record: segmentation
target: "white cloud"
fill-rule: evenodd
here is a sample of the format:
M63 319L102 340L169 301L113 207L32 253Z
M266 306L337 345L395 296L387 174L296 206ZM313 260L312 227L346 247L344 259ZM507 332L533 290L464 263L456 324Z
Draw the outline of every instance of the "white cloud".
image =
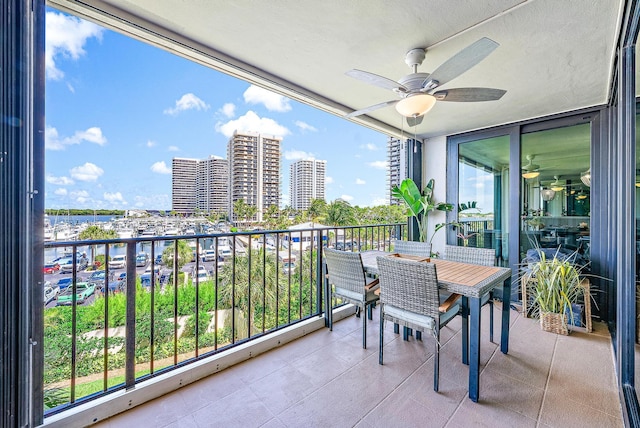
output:
M368 165L373 168L380 169L387 169L388 167L388 162L386 161L375 161L373 162L369 162Z
M51 184L58 185L70 185L75 184L73 180L65 176L57 177L50 174L46 176L46 182Z
M334 181L333 177L329 176L325 176L325 184L330 184L334 183Z
M166 165L167 164L163 161L158 161L153 164L150 168L153 172L161 174L170 174L172 173L172 169Z
M244 92L243 96L246 103L251 104L263 104L269 111L286 112L291 110L290 100L285 97L254 85L252 85Z
M118 203L124 205L128 204L127 203L120 192L116 192L112 193L104 192L103 197L106 201L113 203Z
M304 151L296 150L292 150L288 151L284 151L284 158L287 160L296 160L309 159L313 159L315 158L313 154Z
M99 177L103 175L104 170L92 163L87 162L84 165L75 167L70 170L70 175L74 178L81 181L96 181Z
M206 110L210 107L204 101L192 93L188 93L183 95L180 99L175 102L175 107L165 109L163 114L176 115L182 111L193 110Z
M362 185L366 184L366 181L359 178L356 178L355 184L358 185Z
M286 127L279 124L275 120L268 118L261 118L254 112L250 110L244 115L235 120L231 120L225 123L219 122L215 126L216 131L221 133L229 139L237 129L239 131L256 132L263 134L278 136L283 137L291 133Z
M176 146L172 145L170 146L169 146L167 150L173 152L177 152L181 150Z
M45 20L46 26L45 35L45 59L46 75L47 79L56 80L61 80L64 76L64 72L56 67L56 60L62 57L68 59L76 60L87 53L83 48L89 38L94 37L101 40L104 29L93 23L74 17L65 15L61 13L47 12Z
M150 148L154 147L158 144L154 141L150 140L148 140L146 144L147 147Z
M340 199L344 199L343 200L348 202L354 199L354 197L350 195L349 195L344 194L340 196Z
M61 196L65 196L69 193L68 192L66 188L59 188L54 191L55 196L56 195Z
M377 151L378 149L378 147L374 144L370 143L366 143L368 144L363 144L359 146L359 148L368 150L373 151Z
M90 196L88 192L84 190L79 190L81 191L71 191L69 195L72 200L78 203L83 204L91 200Z
M82 131L76 131L73 136L69 137L60 138L57 129L53 127L47 126L45 129L45 148L51 150L64 150L67 146L80 144L83 142L88 142L104 146L107 142L107 138L102 133L101 129L98 127L92 127Z
M235 112L236 106L232 103L225 103L221 109L219 110L224 116L228 118L232 118L235 116Z
M295 125L301 130L304 132L308 131L309 132L316 132L318 131L317 128L313 127L313 126L306 123L302 121L295 121Z

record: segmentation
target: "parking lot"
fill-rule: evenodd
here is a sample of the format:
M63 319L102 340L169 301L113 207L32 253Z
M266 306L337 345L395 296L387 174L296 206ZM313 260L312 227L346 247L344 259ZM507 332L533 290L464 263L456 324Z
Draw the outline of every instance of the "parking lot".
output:
M45 281L49 281L54 287L62 278L72 278L72 273L57 273L45 274L44 277ZM93 271L78 271L76 277L76 282L84 282L88 280ZM204 267L210 275L213 275L214 266L215 262L211 261L207 262L200 261L199 266ZM181 271L191 273L195 267L196 263L194 262L189 262L182 267ZM136 266L136 275L139 277L144 274L146 269L151 265L148 263L144 266ZM121 273L126 272L126 268L120 269L109 269L110 275L112 272L115 278ZM88 298L85 302L79 305L90 305L94 302L95 294ZM57 303L56 298L45 305L46 308L54 307ZM162 270L160 271L167 270L163 265L157 266ZM219 262L219 269L222 265L222 262Z

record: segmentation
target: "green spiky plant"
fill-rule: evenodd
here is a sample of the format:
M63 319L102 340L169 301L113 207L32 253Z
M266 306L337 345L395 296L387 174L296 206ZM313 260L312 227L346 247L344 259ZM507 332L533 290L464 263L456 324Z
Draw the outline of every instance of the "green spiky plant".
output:
M416 218L418 225L420 242L426 242L431 243L436 232L448 225L448 223L441 223L436 225L434 231L429 240L427 240L429 214L436 210L448 212L453 210L453 204L443 203L438 203L434 201L433 190L435 182L434 179L429 180L427 184L421 192L412 179L408 178L401 182L401 184L392 188L392 196L404 202L407 208L407 216L411 216Z
M538 249L540 260L528 265L528 270L524 275L534 280L526 282L529 294L532 298L532 315L539 317L543 313L568 314L569 319L573 319L572 304L577 303L580 297L584 295L585 288L580 285L583 267L571 262L571 257L561 261L556 252L553 258L548 259L543 251ZM566 317L562 317L565 329L567 321Z

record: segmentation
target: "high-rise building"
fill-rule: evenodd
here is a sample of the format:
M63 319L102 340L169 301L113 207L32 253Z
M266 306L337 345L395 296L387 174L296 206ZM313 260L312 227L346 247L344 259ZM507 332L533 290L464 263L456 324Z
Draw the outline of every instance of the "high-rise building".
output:
M228 202L228 190L229 174L228 161L218 156L211 156L207 159L198 161L198 170L196 182L197 188L196 207L204 212L221 214L227 212Z
M297 161L290 166L290 206L295 209L300 210L308 209L310 205L311 199L325 199L325 184L326 160L319 160L307 159Z
M226 212L228 204L228 161L216 156L212 156L207 159L201 160L196 159L174 158L172 164L172 208L174 212L185 214L192 214L198 209L208 213L219 213Z
M398 185L408 176L407 165L406 140L402 140L394 137L389 137L388 144L388 168L387 185L387 194L390 205L399 205L400 201L392 196L391 195L391 190L394 186Z
M248 205L257 207L257 214L248 221L262 221L264 212L272 205L279 207L280 201L280 149L281 137L262 135L258 133L235 131L228 143L227 154L229 165L229 212L231 221L245 221L246 219L236 218L234 211L234 203L241 199Z
M194 212L196 207L197 184L196 183L198 159L173 158L172 163L172 210L178 213L185 214L189 214Z

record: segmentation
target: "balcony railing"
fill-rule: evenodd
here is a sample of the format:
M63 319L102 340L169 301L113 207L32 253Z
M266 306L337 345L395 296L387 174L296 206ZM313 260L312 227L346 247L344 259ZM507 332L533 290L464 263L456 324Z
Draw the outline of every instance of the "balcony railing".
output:
M44 380L46 415L54 414L73 406L135 385L157 375L191 363L324 313L323 301L322 246L328 246L353 251L373 249L389 250L393 239L406 238L406 224L386 224L315 229L243 232L163 237L145 237L115 240L56 242L45 244L45 258L50 259L70 253L72 261L71 273L46 275L54 289L59 278L70 278L68 303L61 296L44 306ZM105 263L96 268L104 270L104 280L91 279L92 270L79 270L85 266L82 253L86 253L91 262L104 257ZM126 256L126 266L122 267L107 262L117 256ZM148 263L142 256L136 264L136 256L143 252L150 256ZM86 282L90 284L86 293L81 293Z

